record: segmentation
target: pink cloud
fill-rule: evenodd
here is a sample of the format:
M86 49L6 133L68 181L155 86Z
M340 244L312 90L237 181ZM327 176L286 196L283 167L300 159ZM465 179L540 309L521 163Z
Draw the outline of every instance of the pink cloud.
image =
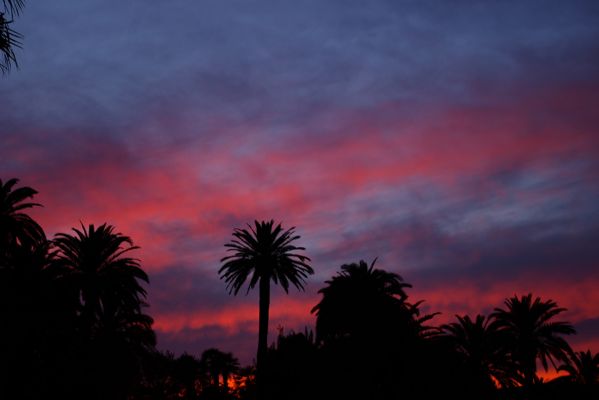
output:
M361 228L378 215L395 210L379 209L367 211L351 206L364 193L376 198L396 195L411 182L419 181L440 192L440 201L477 195L477 191L501 198L512 193L515 203L525 208L537 205L533 197L559 196L562 192L517 192L487 178L498 169L519 167L530 173L543 173L566 160L593 162L599 146L596 111L599 101L594 87L574 87L515 94L509 102L476 107L460 106L431 109L407 120L399 112L396 119L388 117L398 104L384 104L358 115L340 109L337 126L321 137L314 132L302 132L300 127L290 138L269 141L260 132L270 127L257 125L240 126L220 119L215 126L223 135L215 139L156 147L142 143L128 149L81 135L64 152L80 151L81 155L64 154L65 162L44 164L44 158L57 156L29 147L14 154L16 160L48 167L21 175L22 183L40 190L39 200L46 206L32 213L51 234L80 224L111 222L143 248L138 252L150 274L180 264L215 270L233 228L255 219L271 218L298 225L304 239L317 238L311 251L346 249L348 254L374 245L372 231L356 237L341 234L344 227ZM566 316L574 322L599 316L592 306L599 298L593 294L599 279L562 280L571 266L564 265L559 275L544 277L523 275L515 279L497 276L498 281L480 286L474 281L445 282L427 287L423 284L413 289L414 296L426 299L432 311L443 311L442 321L456 313L478 313L489 307L500 306L505 297L530 292L553 299L570 310ZM231 334L257 321L257 308L243 301L224 308L155 314L157 330L168 334L217 324ZM308 310L318 301L288 299L272 305L272 326L283 322L299 328L313 320ZM423 230L418 236L399 232L385 243L381 251L398 252L436 232ZM475 174L484 182L466 189L457 182ZM472 219L466 229L472 231L483 229L489 221ZM479 258L478 250L473 248L463 260L467 264ZM452 247L452 236L439 237L441 247ZM324 265L318 273L325 275L339 266ZM165 119L178 129L176 119ZM380 122L380 113L385 114L385 124ZM244 137L245 129L253 135Z
M257 304L249 304L241 300L237 304L231 303L225 307L208 310L189 310L182 312L171 313L167 312L154 314L155 322L154 327L157 331L167 333L177 333L185 329L197 329L214 326L224 329L227 334L232 335L248 329L257 333L258 323L258 309ZM290 329L300 329L304 326L312 325L313 316L309 313L314 303L305 299L296 299L285 296L272 301L269 314L270 318L270 330L275 333L277 325L284 326Z

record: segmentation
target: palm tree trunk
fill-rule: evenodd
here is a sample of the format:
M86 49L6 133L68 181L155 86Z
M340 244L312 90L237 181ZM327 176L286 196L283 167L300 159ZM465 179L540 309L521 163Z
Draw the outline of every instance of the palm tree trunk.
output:
M267 344L268 330L269 314L270 294L270 277L264 276L260 279L259 288L259 333L256 372L256 379L258 400L264 400L266 396L265 395L266 384L265 379Z

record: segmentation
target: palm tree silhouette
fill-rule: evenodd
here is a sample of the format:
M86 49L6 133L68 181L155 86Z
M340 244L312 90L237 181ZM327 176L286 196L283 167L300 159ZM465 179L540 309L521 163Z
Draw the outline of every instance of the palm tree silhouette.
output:
M506 348L511 354L513 360L519 368L523 385L529 387L538 380L536 373L536 360L540 359L544 369L548 370L548 361L556 368L554 359L564 362L568 362L568 356L572 351L569 345L562 335L574 334L575 330L569 322L554 321L553 318L567 309L559 307L553 300L543 301L538 297L533 300L531 293L520 298L515 296L505 300L506 309L496 308L491 316L502 330L507 334Z
M503 347L504 333L494 321L482 315L477 315L473 321L468 315L462 316L456 315L457 321L441 326L442 335L463 358L467 368L475 375L476 381L472 384L478 384L482 390L489 390L494 388L493 380L497 381L503 387L510 387L514 385L515 381L509 365L509 360Z
M599 352L593 355L589 349L585 352L581 351L572 354L568 363L561 365L558 369L558 371L564 371L568 373L571 380L577 383L586 385L595 384L599 384Z
M219 378L222 377L223 383L223 388L226 393L229 389L228 384L229 377L239 369L239 363L232 353L225 353L215 348L211 348L203 351L200 361L203 368L208 374L210 376L212 385L218 387L219 385Z
M57 252L54 266L59 272L62 279L66 280L69 286L76 289L76 296L79 300L78 314L89 333L93 326L119 314L127 315L140 314L146 294L145 289L141 286L140 281L148 283L148 275L141 269L138 259L126 257L127 253L139 247L133 246L130 238L114 231L114 227L106 224L101 225L97 229L91 223L87 229L83 225L81 230L73 228L74 235L62 233L57 234L53 242Z
M358 263L342 265L340 271L326 282L326 286L318 292L323 295L321 301L312 309L312 313L316 313L316 339L323 350L325 367L332 374L328 381L339 381L334 390L326 395L341 398L389 398L397 396L397 376L405 376L404 372L411 369L411 364L427 330L421 324L435 315L420 317L418 307L420 303L408 304L405 289L411 287L400 275L380 269L374 269L376 259L369 265L363 259Z
M28 215L23 213L22 210L42 205L26 201L34 196L38 192L29 187L24 187L14 188L19 181L18 179L10 179L4 183L0 179L0 245L2 250L0 256L4 257L7 256L7 251L15 246L19 246L30 247L45 241L46 239L43 229Z
M328 341L350 336L357 337L367 337L374 331L377 326L393 324L400 321L404 323L411 319L417 309L406 303L407 295L403 289L412 287L404 282L401 276L397 274L374 268L376 258L369 267L363 259L359 263L345 264L341 266L341 270L331 280L324 282L328 285L317 292L323 295L322 300L310 311L317 316L316 327L317 341Z
M254 227L248 224L249 230L236 228L233 233L234 239L225 245L232 254L221 259L224 263L218 271L221 279L225 280L230 293L237 294L249 277L248 292L259 283L259 332L256 373L258 397L263 400L265 387L264 380L264 362L266 357L270 298L270 281L281 285L287 294L290 283L300 290L304 290L304 284L306 277L314 272L308 263L310 259L296 251L305 251L305 247L299 247L292 244L301 237L295 234L295 226L285 231L279 223L275 228L273 220L266 222L255 221Z

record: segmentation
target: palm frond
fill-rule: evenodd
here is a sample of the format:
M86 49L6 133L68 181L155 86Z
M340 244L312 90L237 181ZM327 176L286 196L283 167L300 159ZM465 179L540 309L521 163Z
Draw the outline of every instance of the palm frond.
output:
M29 187L15 187L20 180L12 178L5 182L0 181L0 239L4 248L13 248L16 246L32 247L38 245L46 240L45 234L41 226L28 215L22 212L25 209L40 206L40 204L27 201L36 195L37 191Z
M233 232L233 239L225 245L229 254L220 260L222 264L218 272L221 279L225 281L228 292L236 295L244 284L249 280L247 291L254 288L257 283L262 279L272 280L275 284L279 284L287 293L290 284L303 291L305 281L309 275L313 274L313 268L307 263L311 260L305 255L295 253L306 249L291 244L301 237L294 234L295 226L285 231L280 224L274 226L274 220L270 221L254 222L254 226L248 224L248 229L235 228Z
M540 360L542 366L546 371L550 364L556 367L556 361L566 361L572 352L568 343L562 336L575 333L573 326L568 322L552 320L567 309L559 307L553 300L542 301L538 296L533 300L531 293L520 297L516 296L509 298L504 301L505 308L496 308L491 315L494 324L500 328L506 335L512 346L512 357L521 370L519 371L526 382L531 383L538 379L536 375L536 361Z
M8 12L11 16L15 15L19 15L19 14L22 10L23 9L25 4L24 0L2 0L4 8L4 10Z
M61 272L61 278L69 281L79 290L81 301L80 307L83 312L87 313L89 318L97 318L112 309L111 313L120 310L126 314L133 314L140 313L147 293L141 282L149 283L149 279L146 273L142 268L138 259L125 256L129 252L139 248L134 246L130 238L114 231L114 227L106 224L96 227L92 224L86 227L81 223L81 229L72 228L73 234L58 233L52 242L57 254L53 263L56 270Z
M20 48L22 43L22 35L11 28L12 20L7 20L2 12L0 14L0 71L4 73L8 72L12 66L18 67L16 56L14 49L16 48Z

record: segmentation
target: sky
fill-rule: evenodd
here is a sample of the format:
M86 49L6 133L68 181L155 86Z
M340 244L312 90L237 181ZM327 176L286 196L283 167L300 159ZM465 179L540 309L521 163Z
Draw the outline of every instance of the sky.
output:
M17 178L40 192L36 199L45 206L31 212L50 236L84 224L108 222L142 248L136 252L150 277L148 313L154 317L159 349L198 355L209 346L232 352L245 364L251 363L257 343L258 293L229 295L217 272L233 229L257 220L273 220L297 231L315 270L303 292L274 290L271 306L270 341L279 329L300 331L315 324L310 310L321 298L317 292L342 264L378 258L376 266L399 274L414 287L408 291L411 300L425 300L424 311L442 311L433 322L446 323L457 314L489 313L508 297L532 293L569 309L560 316L574 324L579 334L570 340L575 350L599 350L599 37L599 3L595 1L430 1L278 0L142 1L56 0L52 2L29 2L13 28L24 35L23 48L17 51L19 68L0 78L0 179Z

